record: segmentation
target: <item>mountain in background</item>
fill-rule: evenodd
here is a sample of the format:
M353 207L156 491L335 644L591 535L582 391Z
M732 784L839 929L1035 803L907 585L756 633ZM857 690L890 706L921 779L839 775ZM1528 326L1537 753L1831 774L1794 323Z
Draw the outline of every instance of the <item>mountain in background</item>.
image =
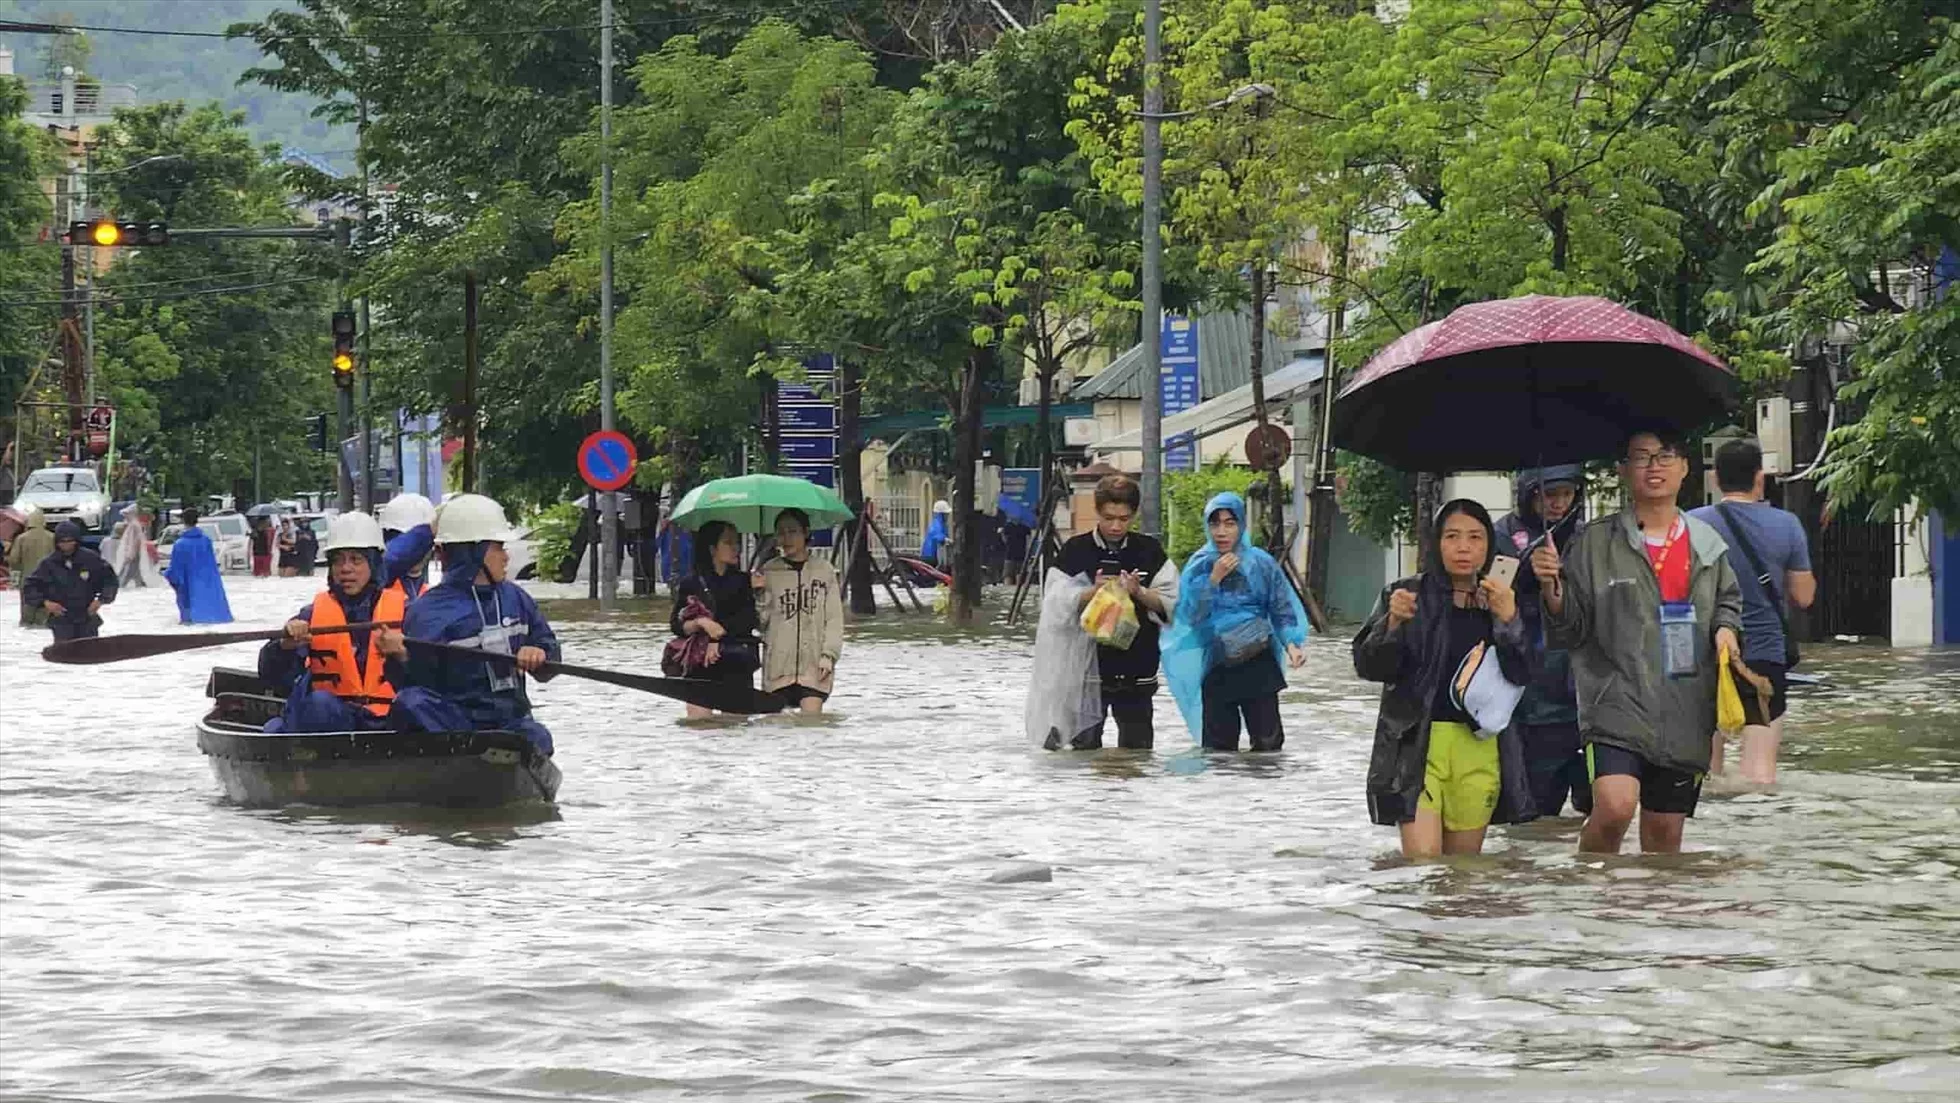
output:
M247 127L256 138L322 159L342 172L352 172L354 137L350 127L330 127L309 115L318 100L237 82L243 71L265 61L255 45L246 41L136 33L89 32L86 71L106 82L134 84L143 103L183 100L193 104L215 101L246 113ZM277 8L294 6L282 0L0 0L0 20L127 28L140 31L221 32L233 22L254 20ZM16 74L31 82L47 79L51 48L59 48L62 37L0 31L0 44L14 49Z

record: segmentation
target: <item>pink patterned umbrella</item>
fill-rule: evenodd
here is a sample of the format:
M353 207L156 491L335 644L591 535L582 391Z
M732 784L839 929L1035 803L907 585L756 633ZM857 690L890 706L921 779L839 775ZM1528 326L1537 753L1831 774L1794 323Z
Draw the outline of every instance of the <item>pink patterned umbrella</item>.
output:
M1544 463L1571 462L1615 455L1631 433L1645 427L1690 432L1726 417L1737 383L1728 367L1672 328L1603 298L1527 296L1467 305L1398 339L1373 357L1344 387L1335 401L1333 443L1409 471L1507 470Z

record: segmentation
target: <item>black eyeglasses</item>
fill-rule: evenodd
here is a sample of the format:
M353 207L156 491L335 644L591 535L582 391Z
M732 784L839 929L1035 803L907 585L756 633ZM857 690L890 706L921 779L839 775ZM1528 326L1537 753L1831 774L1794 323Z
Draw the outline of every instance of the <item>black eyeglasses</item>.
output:
M1682 458L1680 453L1672 450L1664 449L1659 451L1635 453L1626 457L1624 461L1629 467L1640 468L1669 465Z

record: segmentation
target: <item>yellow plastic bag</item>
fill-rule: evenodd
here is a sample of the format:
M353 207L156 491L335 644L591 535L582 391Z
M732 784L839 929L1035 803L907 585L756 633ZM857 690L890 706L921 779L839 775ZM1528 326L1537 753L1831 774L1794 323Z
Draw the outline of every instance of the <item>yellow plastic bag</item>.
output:
M1717 692L1717 728L1722 731L1737 731L1745 725L1746 717L1741 698L1735 682L1735 677L1730 664L1730 654L1726 649L1720 653Z
M1117 580L1108 580L1101 584L1083 611L1080 622L1082 627L1098 644L1118 649L1128 649L1140 628L1133 601Z

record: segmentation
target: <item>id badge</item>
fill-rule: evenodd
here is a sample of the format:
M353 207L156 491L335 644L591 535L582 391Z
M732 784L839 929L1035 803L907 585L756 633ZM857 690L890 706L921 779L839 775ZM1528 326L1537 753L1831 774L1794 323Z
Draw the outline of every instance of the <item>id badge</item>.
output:
M485 664L489 677L491 693L511 692L517 688L516 668L503 664ZM501 624L485 630L482 640L482 649L502 655L513 655L507 628Z
M1666 675L1671 678L1692 677L1698 672L1698 643L1699 635L1695 607L1692 602L1667 602L1662 604L1660 612L1663 665Z

